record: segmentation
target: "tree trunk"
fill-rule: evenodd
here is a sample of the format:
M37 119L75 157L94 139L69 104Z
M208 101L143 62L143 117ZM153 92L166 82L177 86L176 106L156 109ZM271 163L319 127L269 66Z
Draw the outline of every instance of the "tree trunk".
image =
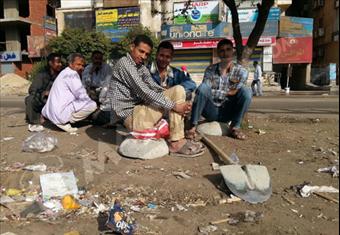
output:
M231 13L232 17L233 34L236 46L237 56L237 62L243 65L247 65L249 59L258 43L263 32L267 21L270 10L273 5L275 0L262 0L262 3L257 4L258 12L258 17L255 25L248 39L247 45L243 47L242 41L242 37L237 9L236 5L235 0L223 0L229 9Z

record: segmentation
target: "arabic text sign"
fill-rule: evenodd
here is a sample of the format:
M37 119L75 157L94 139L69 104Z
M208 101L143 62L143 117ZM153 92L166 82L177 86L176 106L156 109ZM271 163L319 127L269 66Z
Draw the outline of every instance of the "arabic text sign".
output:
M22 56L20 51L3 51L1 52L0 53L0 62L15 62L22 61Z
M137 26L140 22L140 11L139 7L131 7L127 8L122 8L107 10L100 10L96 11L96 27L97 31L102 32L109 38L113 41L116 42L120 41L127 33L131 27Z
M162 30L161 35L162 39L175 40L190 40L201 39L220 38L224 38L231 35L231 25L225 22L221 22L220 24L200 24L194 25L190 24L182 25L166 25L162 26Z
M249 22L256 22L256 21L258 17L258 12L257 8L253 8L249 9L239 9L238 11L239 17L239 21L240 23ZM279 8L271 8L271 9L268 16L268 20L278 21L281 13ZM232 22L232 18L231 13L229 10L228 13L227 22L231 23Z
M313 37L305 37L303 38L279 38L275 46L273 46L273 64L283 64L306 63L311 63L313 55Z
M308 37L308 36L312 37L313 35L313 20L314 19L310 18L292 17L282 16L280 20L280 37Z
M219 2L217 1L201 1L199 2L191 2L190 6L188 8L187 13L182 13L183 10L186 9L186 3L175 3L174 6L174 23L177 24L201 23L214 23L218 22L219 18Z

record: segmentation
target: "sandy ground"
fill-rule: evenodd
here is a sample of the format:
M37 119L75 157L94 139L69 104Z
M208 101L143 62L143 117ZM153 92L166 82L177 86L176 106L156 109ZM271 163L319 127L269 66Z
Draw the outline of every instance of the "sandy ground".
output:
M236 152L242 163L262 164L266 166L270 173L273 186L273 196L264 204L252 205L243 201L230 204L218 204L219 199L227 197L221 175L210 167L212 162L220 162L214 153L208 152L198 159L183 159L168 156L157 160L143 161L122 158L114 151L123 138L114 134L114 130L88 126L81 127L79 136L73 136L53 129L49 132L58 138L58 148L48 153L25 153L21 151L22 141L31 134L26 129L23 110L13 108L1 108L1 168L16 162L31 164L42 162L56 171L64 171L73 170L78 180L78 186L83 186L93 195L98 195L98 201L111 201L118 197L128 205L128 201L141 200L159 206L153 211L132 214L139 226L138 234L200 234L197 227L209 225L209 222L226 218L228 214L250 210L263 213L264 217L256 223L242 223L233 226L226 223L219 224L217 231L212 234L339 234L339 205L313 195L308 198L300 198L290 187L307 181L314 185L325 185L339 188L339 180L326 173L317 173L316 169L333 165L338 158L339 150L339 118L308 118L301 116L288 117L250 114L249 119L254 128L245 130L249 138L245 141L238 141L225 137L213 137L214 142L229 154ZM85 214L71 214L49 221L30 219L23 221L10 221L0 222L1 233L10 231L19 234L63 234L75 229L82 234L99 234L98 222L102 219ZM39 174L25 171L1 172L1 186L7 188L27 188L39 185ZM177 179L171 172L180 170L185 171L193 177L189 179ZM207 203L206 206L198 207L187 206L202 201ZM184 206L188 211L178 211L176 204ZM266 134L260 136L254 131L258 129L264 130ZM11 140L3 141L3 137L15 137ZM92 157L84 153L96 152ZM282 196L292 201L294 205L286 201ZM332 194L331 197L338 199L338 194ZM33 185L29 186L28 181L32 181ZM105 163L106 157L110 160Z

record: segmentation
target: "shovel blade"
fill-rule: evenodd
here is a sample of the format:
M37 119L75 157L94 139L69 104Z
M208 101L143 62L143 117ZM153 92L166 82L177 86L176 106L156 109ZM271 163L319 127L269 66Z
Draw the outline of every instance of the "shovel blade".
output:
M239 165L227 165L219 168L226 184L232 193L244 200L250 203L254 204L261 203L268 200L272 193L272 188L271 181L268 170L265 166L253 165L247 165L243 166Z

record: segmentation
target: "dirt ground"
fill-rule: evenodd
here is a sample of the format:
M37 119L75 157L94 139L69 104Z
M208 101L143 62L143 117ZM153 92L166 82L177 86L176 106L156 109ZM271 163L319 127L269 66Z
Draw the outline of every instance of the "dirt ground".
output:
M138 234L200 234L197 227L209 225L209 222L224 219L230 214L250 210L263 213L263 218L258 222L233 225L222 223L217 225L218 230L210 234L324 234L330 235L339 234L339 208L337 204L313 195L308 198L301 198L289 187L309 181L312 185L325 185L339 188L339 180L326 173L316 173L317 169L334 165L339 156L339 118L308 118L301 116L275 116L249 114L250 123L255 128L244 130L249 138L245 141L238 141L225 137L211 137L228 155L234 152L239 156L241 163L261 164L266 166L270 172L273 188L272 197L264 204L252 205L243 201L230 204L218 204L219 200L227 197L221 175L210 166L212 162L220 162L215 154L208 151L204 156L194 159L183 159L168 156L157 160L144 161L121 158L115 151L118 145L123 139L112 130L89 126L81 127L78 137L53 129L49 133L58 138L58 148L48 153L25 153L21 151L22 141L31 134L26 130L23 111L15 108L1 108L1 169L16 162L21 162L26 164L45 163L51 170L64 172L73 170L78 180L78 187L83 187L92 195L98 195L97 199L102 202L108 202L118 198L128 206L129 202L139 200L157 205L157 209L133 213L138 225ZM24 221L0 221L0 233L11 232L21 235L28 234L53 234L57 235L76 230L83 234L99 234L101 218L84 213L71 213L52 220L43 221L31 218ZM39 173L19 170L15 172L0 171L1 187L8 188L30 189L39 186ZM182 170L193 176L189 179L178 179L171 173ZM260 129L267 133L261 136L255 132ZM206 206L190 206L206 201ZM176 205L180 205L188 209L180 211ZM338 200L338 193L329 195ZM14 139L5 141L4 137L14 137Z

